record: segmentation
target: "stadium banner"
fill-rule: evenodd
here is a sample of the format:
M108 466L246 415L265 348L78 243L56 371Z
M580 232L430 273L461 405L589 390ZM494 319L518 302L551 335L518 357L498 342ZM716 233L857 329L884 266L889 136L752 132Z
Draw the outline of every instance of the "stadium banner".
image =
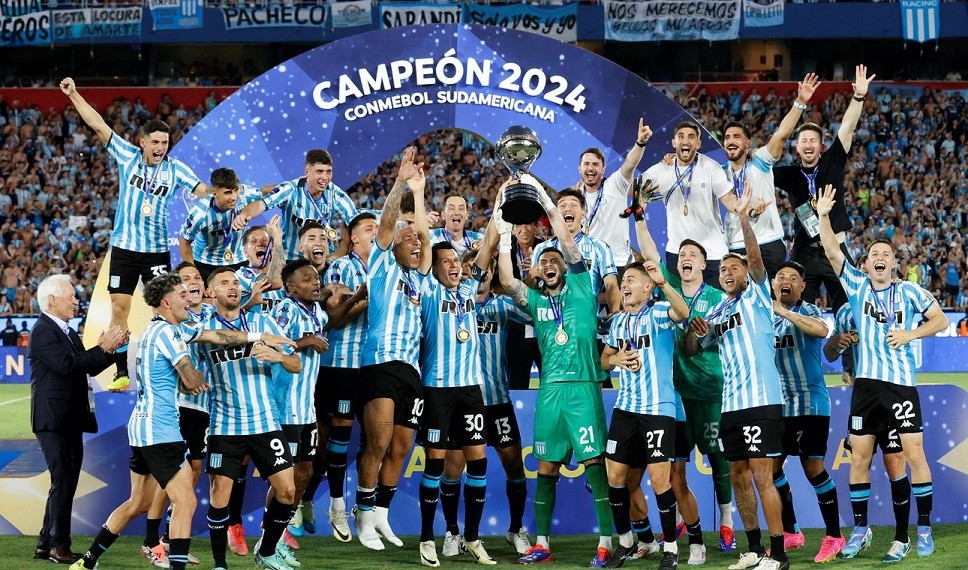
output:
M95 394L100 433L85 435L85 457L73 511L72 532L76 535L94 535L114 508L127 499L130 493L129 456L126 425L137 395L133 392L115 393L101 392ZM958 419L968 405L968 392L952 385L933 385L919 388L924 421L924 448L932 470L935 489L943 489L943 497L960 498L968 496L968 423ZM42 459L36 459L36 471L25 473L22 460L17 477L0 477L0 534L35 535L40 528L49 481ZM574 464L562 467L552 534L597 533L592 498L585 488L584 467ZM837 485L842 527L848 527L852 517L848 489L850 455L843 447L849 413L850 387L831 389L832 409L826 467ZM401 478L389 517L395 533L414 536L420 532L420 518L413 515L419 504L419 486L426 460L422 448L415 448L405 461ZM533 508L537 462L532 454L534 413L537 391L512 391L512 398L521 432L529 495L523 523L533 532L535 528ZM491 449L487 477L489 487L480 534L504 536L509 516L504 490L505 473ZM710 467L694 450L687 468L687 480L696 496L703 521L711 528L718 517ZM823 528L814 493L794 457L786 465L786 474L795 493L798 521L802 528ZM871 476L872 488L869 517L872 525L894 525L889 482L879 458L874 459ZM248 536L258 536L264 509L266 484L255 480L247 486L242 519ZM960 523L968 518L968 504L962 500L939 500L934 503L931 523ZM208 498L208 481L203 476L195 490L200 502L193 521L192 536L208 536L204 505ZM359 443L356 429L350 446L346 502L352 506L356 478L355 451ZM125 529L124 534L144 536L144 517L136 517ZM658 520L658 511L647 481L643 481L652 520ZM324 513L328 505L328 491L321 488L317 494L317 512ZM611 414L617 392L608 390L603 394L607 415ZM445 533L443 517L436 517L436 534Z
M52 41L51 11L44 10L21 14L0 16L0 46L10 47L40 45L50 45Z
M372 4L371 0L350 0L331 4L333 28L349 28L372 25Z
M326 5L287 6L282 5L252 8L243 7L235 8L222 8L225 30L250 30L256 28L280 28L284 27L299 28L316 28L323 29L328 27L328 9Z
M929 41L934 41L939 38L941 21L940 14L940 0L900 0L899 4L901 17L902 36L904 40L922 43Z
M604 4L605 39L625 42L706 40L710 41L733 40L739 37L741 13L740 0L652 0L628 1L606 0Z
M92 8L52 11L54 23L54 42L58 43L65 40L89 39L124 38L132 36L140 36L142 25L142 8L138 6L128 6L116 8Z
M204 3L200 0L149 0L148 5L152 20L152 30L168 30L195 29L203 27Z
M743 25L746 27L765 27L782 25L784 22L784 12L785 0L744 0L743 9Z
M0 384L24 384L30 382L30 371L29 362L27 358L27 348L14 346L2 346L0 349Z
M470 24L477 24L494 26L536 33L565 42L577 42L578 13L576 2L556 7L535 6L528 4L516 4L492 6L468 3L464 7L463 22Z
M379 27L383 29L426 24L454 24L462 22L462 8L460 4L454 4L391 2L379 3L380 23Z

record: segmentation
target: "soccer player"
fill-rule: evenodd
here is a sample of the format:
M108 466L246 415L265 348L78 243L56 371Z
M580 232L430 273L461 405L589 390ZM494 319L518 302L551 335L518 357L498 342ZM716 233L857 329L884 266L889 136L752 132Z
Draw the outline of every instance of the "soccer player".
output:
M917 551L920 556L930 556L935 549L929 518L933 497L931 472L923 450L923 424L916 382L916 369L911 341L933 335L947 327L947 318L932 295L913 282L895 280L896 259L893 245L885 240L875 240L867 249L866 274L846 262L830 218L837 194L830 184L819 192L816 204L821 242L834 273L839 276L856 321L859 339L855 356L856 377L852 394L849 432L852 445L850 489L856 525L842 552L842 557L851 558L870 544L872 533L867 524L867 499L870 493L870 465L877 433L886 428L897 430L905 457L911 469L912 489L918 506ZM903 540L896 536L882 561L898 562L906 556L911 546L906 533ZM926 319L919 324L914 323L918 313Z
M248 265L236 271L242 290L242 309L247 310L261 310L268 313L285 295L282 285L281 272L285 262L282 245L282 232L278 215L274 216L266 226L250 226L243 234L243 249Z
M326 229L322 224L313 220L309 220L299 231L299 251L302 259L308 260L317 271L320 283L323 284L329 261L329 241Z
M824 466L830 422L830 397L824 379L821 360L822 344L829 331L819 308L801 298L805 283L804 269L799 263L789 261L783 263L773 279L776 363L784 397L784 425L783 456L775 458L773 478L781 499L785 550L803 547L805 540L797 524L793 504L793 495L782 467L787 455L798 455L804 474L815 490L826 530L820 549L814 560L819 563L833 561L846 542L840 531L838 501L835 484Z
M242 185L234 171L228 168L220 168L213 171L210 179L211 199L197 201L189 212L179 233L179 247L183 260L194 263L204 280L215 267L228 266L234 270L244 267L242 233L232 228L232 222L245 205L261 197L257 188Z
M283 247L287 261L299 259L299 231L309 220L315 220L326 228L332 253L341 256L347 251L345 239L338 250L335 245L341 242L340 232L335 228L339 219L345 224L359 213L351 198L333 182L333 160L329 152L322 149L311 149L306 154L304 177L277 184L260 200L251 203L236 217L233 227L238 230L244 228L250 220L267 210L278 207L282 213Z
M228 504L234 483L242 473L242 460L247 454L275 492L265 511L261 544L255 555L256 563L266 568L286 570L288 566L276 546L294 510L294 486L292 460L285 434L281 431L280 420L271 402L271 387L277 366L293 374L301 372L302 362L289 346L280 352L259 341L261 332L282 336L283 332L272 318L262 312L247 312L241 309L242 290L235 273L227 268L218 268L209 276L208 287L214 294L216 312L202 325L207 328L248 332L248 342L224 347L204 346L204 359L213 391L207 472L212 478L208 518L215 567L227 568L226 555Z
M666 537L674 537L676 524L676 498L672 489L670 463L675 445L675 392L671 373L675 323L682 321L688 315L688 307L682 298L670 285L654 261L648 261L644 264L632 263L622 277L623 312L612 318L608 340L601 356L601 364L607 372L619 367L620 387L608 432L606 450L610 505L620 544L604 567L621 567L637 550L630 522L630 494L627 482L631 469L647 468L658 506L663 531ZM677 542L673 539L664 543L659 569L672 569L678 566ZM656 288L662 289L669 300L654 302L651 297Z
M367 281L369 296L367 311L368 326L363 351L359 396L367 442L358 460L357 514L355 524L360 542L369 549L380 550L385 548L377 532L378 528L389 529L388 506L399 479L403 461L412 447L415 430L419 427L424 404L419 373L419 338L422 327L421 310L423 281L429 277L431 258L424 192L426 182L422 163L414 163L415 149L410 147L403 154L395 183L387 197L367 266ZM404 187L410 187L414 200L414 224L397 227ZM377 485L378 473L381 487L385 488L381 507L377 503Z
M536 366L540 373L541 364L539 347L533 333L533 327L513 322L508 323L506 351L508 381L510 389L530 389L531 369ZM543 241L537 234L538 223L513 225L512 252L514 278L525 279L532 265L533 248Z
M605 415L600 385L606 374L601 367L596 338L597 329L598 293L571 229L540 183L532 181L558 238L540 254L531 270L531 276L543 282L542 290L532 289L513 277L510 249L511 225L501 219L499 210L493 215L500 237L499 273L502 285L515 302L526 310L534 322L543 364L535 415L534 454L538 461L538 480L534 502L537 527L536 545L517 561L523 564L540 563L551 559L549 538L556 494L555 488L561 465L570 461L573 454L584 466L594 499L600 538L592 566L601 567L611 554L611 510L608 505L608 485L604 462ZM584 197L577 193L577 202Z
M110 327L118 326L126 331L132 296L140 280L146 282L153 277L172 270L168 242L168 209L179 188L193 192L198 197L206 196L208 189L185 163L167 156L170 142L170 127L161 120L149 120L140 129L137 146L116 135L103 118L77 91L74 80L68 77L61 81L60 89L69 98L84 121L96 134L119 167L119 195L116 218L110 240L111 248L108 291L111 297L112 313ZM126 390L130 384L128 376L127 343L115 352L116 376L107 389L115 392Z
M722 165L732 183L734 195L741 196L747 179L751 181L751 188L755 195L753 202L754 211L751 221L769 277L773 278L786 258L786 246L783 240L784 232L776 205L773 170L772 165L783 156L784 146L797 124L803 112L808 109L807 104L820 83L815 74L807 74L798 85L797 95L792 108L784 117L766 145L751 152L751 133L748 127L741 122L729 121L723 129L723 144L729 163ZM746 254L741 228L735 215L726 214L726 235L729 251Z
M457 192L450 192L445 195L443 212L441 216L444 222L444 227L431 230L431 245L447 241L452 244L459 260L469 251L479 251L484 236L479 232L465 229L468 219L467 200Z
M782 397L773 344L773 306L764 265L748 217L752 194L748 185L734 207L743 229L748 258L735 254L726 254L720 266L720 285L729 298L713 308L707 316L694 319L685 337L684 353L691 355L714 343L719 344L724 374L723 405L719 439L726 459L730 461L731 477L749 543L749 549L731 569L738 570L755 567L760 570L786 570L790 561L785 553L780 498L773 481L773 460L782 453ZM767 557L761 542L753 485L758 493L770 534L771 554Z

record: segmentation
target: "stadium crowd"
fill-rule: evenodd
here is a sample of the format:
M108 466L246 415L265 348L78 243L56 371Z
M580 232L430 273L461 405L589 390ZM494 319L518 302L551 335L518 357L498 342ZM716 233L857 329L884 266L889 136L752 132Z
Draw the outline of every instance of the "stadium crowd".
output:
M881 87L867 100L850 153L845 188L853 226L849 243L855 259L862 253L863 245L878 237L891 240L898 249L900 276L926 287L947 308L968 309L968 270L965 235L968 230L965 169L968 153L968 108L961 92L926 89L920 98L901 97ZM117 171L99 141L70 105L44 113L35 103L7 101L0 94L0 259L3 293L0 297L0 316L38 314L34 290L44 275L67 272L75 278L83 316L108 243L118 199ZM416 142L420 159L428 164L428 194L431 208L442 211L444 193L453 189L468 197L469 229L482 230L491 214L491 206L505 171L487 142L453 129L422 135ZM765 144L790 104L791 95L766 86L743 93L737 90L715 95L704 89L670 91L669 96L688 110L717 138L728 120L739 119L752 128L755 147ZM102 111L108 123L132 140L141 122L157 117L171 125L173 145L217 103L214 95L197 108L187 109L175 99L165 96L156 108L149 108L140 100L119 99ZM398 166L392 159L347 189L359 208L382 208ZM807 118L835 133L850 97L838 92L812 108ZM777 197L788 240L792 240L794 215L781 191ZM791 140L781 164L793 162Z

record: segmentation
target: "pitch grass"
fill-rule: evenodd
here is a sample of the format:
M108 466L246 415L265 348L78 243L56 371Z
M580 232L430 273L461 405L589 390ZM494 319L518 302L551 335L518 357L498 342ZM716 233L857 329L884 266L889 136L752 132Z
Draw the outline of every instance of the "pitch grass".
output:
M304 570L331 569L392 569L420 567L416 536L403 537L405 546L399 549L389 545L387 551L377 552L364 549L355 538L350 544L340 544L330 537L319 538L306 536L300 539L302 548L297 553ZM964 568L968 557L968 525L935 525L936 552L932 557L920 560L913 548L907 559L896 566L905 570L922 570L942 568ZM561 567L587 567L597 544L597 537L585 535L552 537L553 566ZM106 569L148 569L148 564L138 554L141 541L138 537L122 536L101 559L100 567ZM9 568L49 568L50 563L31 560L36 538L0 536L0 557ZM828 566L855 569L886 568L881 559L893 538L893 528L877 527L874 531L874 540L871 548L850 561L836 560ZM717 551L718 533L705 533L707 548L707 568L725 568L736 561L739 553L746 545L745 535L740 531L737 535L737 552L728 554ZM789 553L793 568L815 567L813 558L819 548L822 530L806 530L807 546ZM517 557L501 537L485 537L484 542L490 554L502 565L513 565ZM208 570L212 563L208 539L192 539L192 551L201 561L197 569ZM451 559L440 558L442 567L478 567L467 554ZM253 553L243 559L229 553L229 568L254 568ZM654 555L646 559L627 561L625 568L657 568L658 557ZM81 552L87 548L92 537L74 537L73 550ZM681 567L685 569L688 550L684 539L680 539ZM253 547L255 538L249 537L249 547ZM443 538L437 537L438 550Z

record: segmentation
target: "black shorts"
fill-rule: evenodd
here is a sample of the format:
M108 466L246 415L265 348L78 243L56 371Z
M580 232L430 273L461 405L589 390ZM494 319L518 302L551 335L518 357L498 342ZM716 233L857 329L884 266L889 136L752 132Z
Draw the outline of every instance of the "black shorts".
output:
M676 421L675 426L675 437L672 461L689 463L692 450L695 446L689 436L689 427L687 421Z
M111 247L110 255L108 293L113 294L120 294L133 295L138 285L139 279L144 283L161 274L171 272L170 252L156 253L141 253L115 247Z
M849 426L849 433L859 435L872 435L895 428L899 434L910 433L921 433L923 429L923 420L919 396L915 386L903 386L887 382L865 378L856 378L852 393Z
M501 449L521 444L521 437L513 403L507 403L485 406L485 413L486 441L488 446Z
M892 429L879 432L875 437L875 446L874 453L879 446L884 455L904 452L897 430ZM844 449L848 451L852 451L850 440L850 435L848 434L844 441Z
M423 390L418 371L410 365L399 360L375 365L365 366L360 369L360 381L357 393L360 410L369 402L375 399L386 398L394 402L394 424L414 430L419 429L424 407Z
M451 448L485 444L485 408L480 385L451 388L424 387L425 408L417 440L424 448L439 449L448 449L448 442Z
M130 470L139 475L153 475L163 490L173 477L177 474L188 459L188 448L184 442L171 442L139 447L131 447L132 453L129 460Z
M249 265L247 261L244 260L238 263L232 264L212 265L195 260L194 265L199 272L204 282L207 283L210 275L217 269L224 267L231 269L234 272Z
M317 454L318 438L318 429L316 424L282 424L282 430L286 437L294 462L299 462L312 461Z
M315 389L314 396L317 418L321 420L327 417L353 420L357 414L356 392L361 380L360 369L348 368L321 367Z
M783 454L790 456L798 456L804 458L823 459L826 455L830 424L830 417L821 415L805 415L803 416L784 417Z
M676 419L669 416L638 414L615 408L612 414L605 449L606 456L609 460L626 465L632 468L643 468L650 464L671 461L675 448Z
M189 460L203 460L205 456L207 443L208 429L210 421L210 414L196 409L184 407L178 407L179 417L180 432L188 447L189 455Z
M221 436L213 435L209 436L207 473L237 479L244 474L242 463L245 456L250 456L261 476L266 478L293 466L292 458L285 433L280 430L258 434L235 436Z
M722 413L719 442L725 459L729 461L737 461L755 458L769 458L782 456L784 424L781 405L762 406L741 410Z

